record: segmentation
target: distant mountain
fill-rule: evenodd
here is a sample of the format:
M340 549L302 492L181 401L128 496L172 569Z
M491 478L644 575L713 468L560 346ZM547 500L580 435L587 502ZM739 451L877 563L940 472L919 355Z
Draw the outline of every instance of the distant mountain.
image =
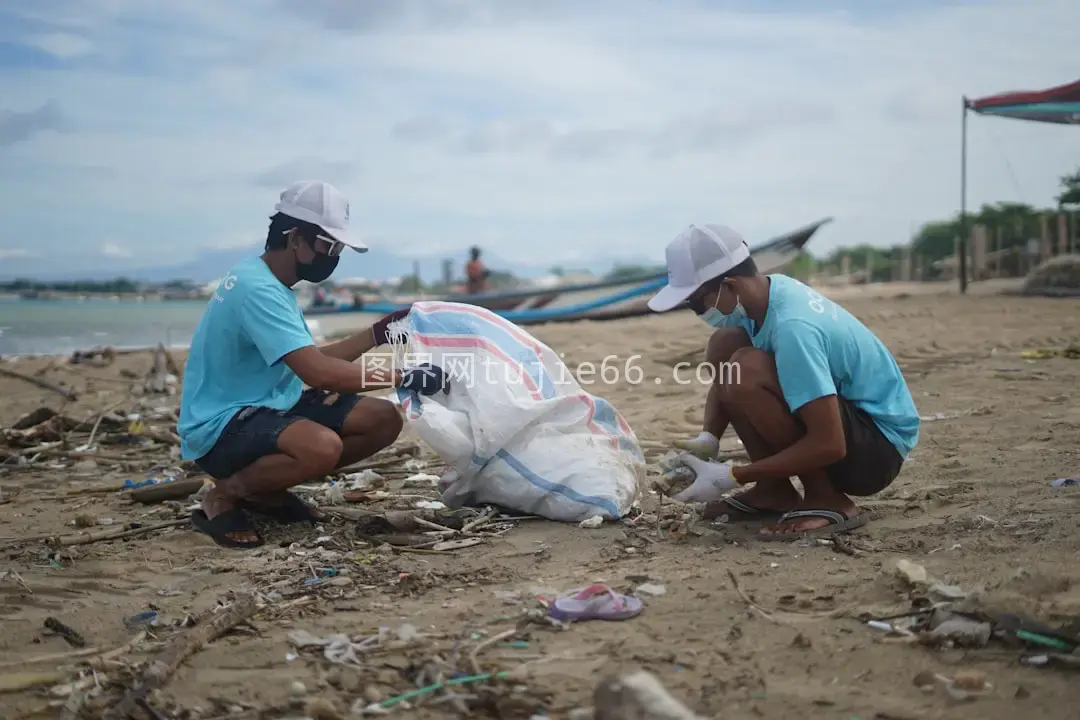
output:
M65 270L55 269L56 260L45 262L40 259L11 257L0 260L0 281L27 278L49 282L76 280L104 281L121 276L137 281L159 283L171 280L187 280L198 283L208 282L220 277L232 266L245 259L260 254L263 246L255 244L246 248L201 251L192 261L166 266L134 267L115 258L69 257L64 259ZM334 275L338 278L360 277L376 280L412 275L415 263L419 263L420 277L427 282L441 280L444 256L407 257L380 249L372 249L362 254L346 250ZM623 258L598 257L584 261L561 262L556 258L546 265L509 261L488 250L483 257L485 264L492 270L509 272L517 276L528 278L548 274L551 268L558 266L568 270L587 270L599 275L607 274L613 267L633 265L654 266L662 264L661 260L635 256ZM451 258L455 277L462 274L466 254Z

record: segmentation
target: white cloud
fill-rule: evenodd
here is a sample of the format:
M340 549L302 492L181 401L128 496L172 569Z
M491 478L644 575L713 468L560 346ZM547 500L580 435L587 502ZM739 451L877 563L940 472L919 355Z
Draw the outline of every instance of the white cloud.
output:
M18 259L35 257L35 255L22 248L12 248L8 249L0 249L0 262L9 259Z
M90 52L93 46L86 38L74 34L61 32L55 32L31 37L29 43L58 58L69 59L80 57Z
M122 259L131 258L133 255L131 251L110 242L106 242L101 249L101 254L108 258Z
M257 243L280 186L294 176L324 175L350 194L353 220L372 241L403 254L455 252L478 241L506 257L556 264L573 255L648 254L661 259L664 244L689 222L722 221L741 229L753 243L826 215L837 218L814 242L823 251L840 244L905 242L914 225L958 210L960 96L1055 85L1076 79L1074 30L1080 6L1068 0L997 1L964 5L923 1L875 15L872 2L855 15L809 4L771 13L691 0L578 3L476 0L436 2L312 0L293 13L281 8L291 0L149 4L129 0L60 0L38 21L54 24L53 33L83 38L94 54L66 69L0 71L0 110L27 114L54 100L77 132L31 134L1 150L5 165L36 180L0 194L0 215L56 248L107 232L119 247L194 253L246 226ZM969 206L1004 199L1050 205L1059 177L1080 162L1080 129L971 117ZM107 167L108 177L75 170Z

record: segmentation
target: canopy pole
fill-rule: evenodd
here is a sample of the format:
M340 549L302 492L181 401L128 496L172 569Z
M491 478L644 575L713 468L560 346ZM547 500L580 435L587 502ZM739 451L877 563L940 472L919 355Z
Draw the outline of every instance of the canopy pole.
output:
M961 294L966 293L967 285L967 266L968 232L966 212L967 172L967 118L969 106L968 100L965 95L962 99L961 149L960 205L958 274L959 278L959 289Z

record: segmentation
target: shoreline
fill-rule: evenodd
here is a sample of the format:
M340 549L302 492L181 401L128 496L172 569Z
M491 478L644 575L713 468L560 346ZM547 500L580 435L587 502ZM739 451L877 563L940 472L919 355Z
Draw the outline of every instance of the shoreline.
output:
M901 300L907 297L939 296L960 298L956 284L943 282L888 282L853 285L828 285L820 284L813 286L824 295L842 304L847 301ZM304 317L309 324L316 324L312 331L317 343L332 342L364 328L377 318L377 314L358 311ZM112 345L101 343L66 351L0 354L0 362L16 362L22 359L51 359L68 358L75 352L84 352L99 348L111 347L118 355L130 355L152 351L160 344L170 351L186 351L191 347L190 341L181 343L151 343L144 345ZM980 281L969 285L967 297L988 297L1068 299L1077 297L1080 293L1055 293L1023 294L1020 289L1024 278L1007 278ZM617 320L600 321L582 320L570 325L581 323L606 324ZM525 327L530 333L544 325Z

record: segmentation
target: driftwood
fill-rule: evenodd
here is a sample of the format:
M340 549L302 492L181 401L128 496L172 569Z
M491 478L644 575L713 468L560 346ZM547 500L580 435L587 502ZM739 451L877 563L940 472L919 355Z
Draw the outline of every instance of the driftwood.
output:
M62 547L90 544L95 542L125 538L191 523L190 519L186 518L135 528L127 528L123 526L100 531L78 533L57 538L53 544Z
M204 483L204 478L191 478L158 484L135 489L130 492L130 496L133 501L146 504L174 500L184 499L199 491Z
M34 385L38 387L58 394L71 401L77 400L77 394L71 390L63 388L53 383L6 368L0 367L0 375L21 380Z
M23 430L31 428L45 422L58 415L57 412L48 407L40 407L16 421L10 428L14 430Z
M257 608L254 596L243 596L235 601L231 607L216 614L206 614L200 617L194 627L172 638L166 647L150 661L138 684L104 715L107 720L120 720L128 717L140 706L140 702L153 690L163 687L182 663L201 648L227 633L236 626L250 619L255 613Z
M646 671L640 670L623 676L611 676L602 681L597 687L594 694L594 720L704 720L670 695L656 677Z

